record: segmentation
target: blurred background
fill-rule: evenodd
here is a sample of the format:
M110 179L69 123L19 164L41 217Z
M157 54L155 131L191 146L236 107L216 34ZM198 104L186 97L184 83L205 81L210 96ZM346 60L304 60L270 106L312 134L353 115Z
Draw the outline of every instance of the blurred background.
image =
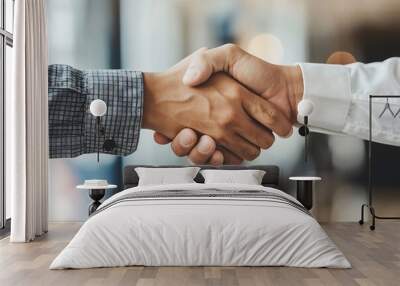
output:
M400 2L396 0L343 0L329 1L307 0L77 0L47 0L49 44L49 63L69 64L80 69L128 69L144 71L163 71L200 47L214 47L230 42L265 60L279 64L294 64L298 62L325 62L330 54L336 51L346 51L352 53L358 61L366 62L379 61L400 54ZM288 180L288 176L310 174L321 176L323 180L316 185L314 214L319 221L359 221L360 207L367 199L367 143L355 138L317 134L311 135L311 159L306 166L303 161L304 139L295 133L290 139L278 139L272 148L263 152L259 158L245 164L275 164L281 167L281 183L284 190L293 194L296 186ZM85 179L104 178L113 183L121 184L121 169L127 164L187 164L186 159L176 157L168 147L154 144L151 131L142 130L138 149L134 154L124 157L102 155L99 165L95 155L86 155L71 159L50 159L50 176L49 213L51 221L79 221L87 218L88 193L76 190L75 186ZM400 161L400 149L374 143L375 201L379 215L400 215L400 193L398 189L400 182L397 166Z

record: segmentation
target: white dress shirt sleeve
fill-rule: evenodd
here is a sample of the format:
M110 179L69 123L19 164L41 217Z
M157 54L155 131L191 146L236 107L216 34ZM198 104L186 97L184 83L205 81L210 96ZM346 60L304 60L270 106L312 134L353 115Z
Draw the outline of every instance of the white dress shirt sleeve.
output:
M309 117L309 124L312 131L318 132L350 135L365 139L369 139L369 95L400 95L400 58L391 58L386 61L368 64L358 63L347 65L336 65L304 63L300 65L303 74L304 88L303 98L311 100L315 106L313 112ZM382 114L386 104L386 99L382 98L373 99L372 110L372 137L374 141L387 144L400 146L400 98L393 98L387 99L391 107ZM299 117L298 121L303 123L303 118Z

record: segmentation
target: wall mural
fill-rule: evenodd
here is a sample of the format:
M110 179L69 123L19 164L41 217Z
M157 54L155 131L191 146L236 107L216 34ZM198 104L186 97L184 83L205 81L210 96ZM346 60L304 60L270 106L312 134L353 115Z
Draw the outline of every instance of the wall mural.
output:
M327 24L330 20L330 12L336 5L320 7L317 1L299 1L288 3L280 1L236 1L120 0L48 0L49 64L67 64L80 69L124 69L144 71L164 71L201 46L214 47L229 42L234 42L258 57L274 63L289 64L306 61L324 62L334 50L350 50L360 61L369 61L378 52L365 48L372 46L365 38L365 29L360 29L360 18L345 26L354 28L344 32L336 27L321 27L316 23L320 16L325 18ZM281 184L288 193L294 193L295 185L286 178L298 174L317 174L325 179L317 186L322 192L316 192L317 207L314 211L317 218L322 221L341 220L358 220L360 204L366 200L365 180L366 172L366 145L361 139L315 134L310 135L310 158L308 164L304 163L304 140L295 132L290 139L278 138L272 148L263 152L257 159L246 164L275 164L281 167ZM50 221L78 221L86 219L90 200L86 192L76 190L75 186L87 179L105 179L109 182L121 186L123 167L129 164L188 164L187 160L174 155L168 145L157 145L153 139L153 132L141 129L138 151L128 156L122 157L101 154L99 164L95 153L71 159L50 159L50 190L49 199ZM382 177L382 170L377 170L378 181L387 190L377 204L385 204L388 200L386 194L391 194L391 186L398 184L394 181L388 185L378 179ZM382 158L393 157L390 148L379 146L377 150ZM282 26L282 18L289 20ZM392 207L388 205L387 210L393 213ZM315 17L313 8L320 14ZM107 196L111 195L113 191L108 191ZM382 51L378 51L382 55L386 54Z

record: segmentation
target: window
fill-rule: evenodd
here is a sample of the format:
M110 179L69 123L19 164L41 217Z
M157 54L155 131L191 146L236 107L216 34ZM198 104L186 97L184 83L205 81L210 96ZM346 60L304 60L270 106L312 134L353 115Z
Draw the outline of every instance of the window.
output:
M6 98L10 96L11 88L11 80L12 58L13 37L14 5L14 0L0 0L0 64L1 62L0 71L0 236L9 231L10 217L10 194L6 192L5 183L5 125L5 108Z

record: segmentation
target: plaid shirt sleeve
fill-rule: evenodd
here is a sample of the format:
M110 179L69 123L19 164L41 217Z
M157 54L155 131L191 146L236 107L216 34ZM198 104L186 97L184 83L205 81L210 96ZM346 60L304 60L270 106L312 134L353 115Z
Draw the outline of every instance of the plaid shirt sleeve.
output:
M139 138L142 118L144 89L143 84L143 76L141 72L122 70L95 70L81 71L66 65L50 65L48 71L49 85L49 132L50 158L66 158L75 157L87 153L97 153L96 118L90 113L89 108L91 101L95 99L102 99L107 105L107 113L101 118L100 147L99 152L124 156L132 153L136 150ZM115 141L115 147L109 152L103 148L103 142L109 139Z

